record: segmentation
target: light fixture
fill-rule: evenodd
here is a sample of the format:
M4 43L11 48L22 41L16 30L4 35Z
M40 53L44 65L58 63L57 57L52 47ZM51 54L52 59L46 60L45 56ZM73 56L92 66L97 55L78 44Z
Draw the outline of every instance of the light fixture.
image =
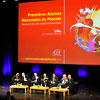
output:
M6 0L4 0L1 2L6 2Z

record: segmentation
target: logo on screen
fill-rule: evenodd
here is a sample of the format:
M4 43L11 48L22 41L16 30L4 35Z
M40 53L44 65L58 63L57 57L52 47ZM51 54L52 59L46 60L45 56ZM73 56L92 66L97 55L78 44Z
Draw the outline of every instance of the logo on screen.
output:
M76 21L77 20L76 24L72 25L70 29L74 28L72 29L74 29L74 33L76 42L75 44L76 44L80 47L86 51L91 52L100 52L100 9L96 10L96 5L95 7L94 5L92 9L88 8L78 10L81 12L78 14L77 15Z
M54 51L53 49L52 56L61 56L61 50L59 49L55 49Z
M61 30L58 29L54 30L55 34L56 32L61 33Z
M55 29L54 32L56 35L61 35L61 30L59 29Z

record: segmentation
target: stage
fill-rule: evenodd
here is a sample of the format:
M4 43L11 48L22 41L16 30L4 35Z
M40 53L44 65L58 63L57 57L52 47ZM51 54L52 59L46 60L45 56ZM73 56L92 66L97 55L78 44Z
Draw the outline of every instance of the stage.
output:
M100 90L98 86L96 86L98 88L95 88L95 85L93 88L93 86L89 86L80 84L79 83L78 88L77 94L70 94L68 97L66 94L65 98L64 98L62 93L56 93L54 96L53 92L51 95L48 95L48 93L44 94L43 91L38 91L34 93L30 93L32 94L28 93L30 92L24 93L24 90L20 90L20 91L18 90L11 93L11 97L12 95L15 99L16 100L100 100ZM0 97L4 98L5 97L7 92L9 91L9 87L11 84L10 82L4 81L0 84Z
M0 7L1 13L0 20L1 27L0 31L1 35L0 44L1 42L0 57L0 100L6 100L7 92L11 90L9 88L12 81L12 77L18 73L19 73L21 78L23 72L28 76L30 80L32 80L33 74L36 73L41 77L45 72L50 79L51 79L52 74L55 73L59 81L62 79L63 74L71 75L74 81L79 83L78 86L77 93L75 94L70 93L68 97L66 92L65 98L63 97L63 93L54 93L56 94L51 93L50 96L48 93L44 94L44 91L39 91L30 93L29 91L25 94L23 89L19 91L18 89L13 92L11 92L11 96L15 98L14 100L100 100L100 80L99 82L100 74L100 18L100 6L99 0L70 0L0 0ZM78 22L77 20L81 21L81 18L84 19L83 15L85 16L85 20L83 20L80 25L84 25L82 27L78 26L72 28L76 30L70 30L73 25L79 25ZM91 19L92 18L97 26L90 25ZM59 21L47 20L52 17L54 19L58 17ZM50 18L50 13L54 13L52 12L56 12ZM88 19L92 13L93 19L92 17L88 20ZM41 20L34 20L34 16L35 18ZM87 49L82 47L89 47ZM98 37L98 40L94 39ZM95 16L96 12L98 14ZM87 40L84 40L84 36L85 38ZM79 44L76 42L79 41Z

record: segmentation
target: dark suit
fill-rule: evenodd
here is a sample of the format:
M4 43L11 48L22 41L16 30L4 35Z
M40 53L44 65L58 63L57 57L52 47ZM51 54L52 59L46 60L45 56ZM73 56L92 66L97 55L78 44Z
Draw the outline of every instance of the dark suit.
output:
M32 78L31 85L34 85L32 84L37 85L39 84L39 76L37 76L37 79L34 75Z
M73 78L69 79L68 80L69 89L73 88L74 84L74 82Z
M64 88L68 87L68 79L67 78L65 79L62 78L60 81L61 82L57 85L60 86L62 87L60 88Z
M21 81L22 85L29 85L29 78L26 74L24 78L22 75ZM26 78L27 81L25 81Z
M21 82L21 80L20 76L18 76L14 75L12 78L12 84L18 85L16 84Z
M48 76L46 77L42 76L41 78L41 82L42 86L49 86L49 77Z
M54 84L52 83L50 83L50 87L56 87L58 83L58 77L56 76L54 77L52 76L50 81L55 82Z
M72 77L71 79L70 79L68 79L68 81L70 93L74 94L77 93L77 83L76 85Z

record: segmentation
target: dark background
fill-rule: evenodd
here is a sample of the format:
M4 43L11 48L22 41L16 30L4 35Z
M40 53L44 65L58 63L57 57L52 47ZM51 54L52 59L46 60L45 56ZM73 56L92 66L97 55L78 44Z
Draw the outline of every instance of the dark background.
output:
M32 72L32 68L33 64L25 63L18 63L18 2L16 2L13 0L8 0L5 3L1 2L2 0L0 2L0 45L1 43L0 50L0 82L5 81L3 80L11 81L11 77L17 72L21 73L24 72L31 78L33 74ZM59 66L63 69L63 73L67 74L71 74L75 81L77 81L81 84L92 85L99 85L100 83L99 78L100 80L100 66L94 65L57 65ZM5 55L7 54L9 50L11 51L12 61L12 71L10 75L3 76L3 64ZM48 74L48 76L52 76L51 75L54 71L54 69L56 65L54 64L39 64L40 68L40 74L41 76L44 72ZM78 69L84 67L87 71L87 77L83 78L80 78L78 75ZM29 1L29 0L20 0L18 1L25 2ZM35 0L36 1L42 1L40 0ZM34 1L34 0L30 0L30 1Z

